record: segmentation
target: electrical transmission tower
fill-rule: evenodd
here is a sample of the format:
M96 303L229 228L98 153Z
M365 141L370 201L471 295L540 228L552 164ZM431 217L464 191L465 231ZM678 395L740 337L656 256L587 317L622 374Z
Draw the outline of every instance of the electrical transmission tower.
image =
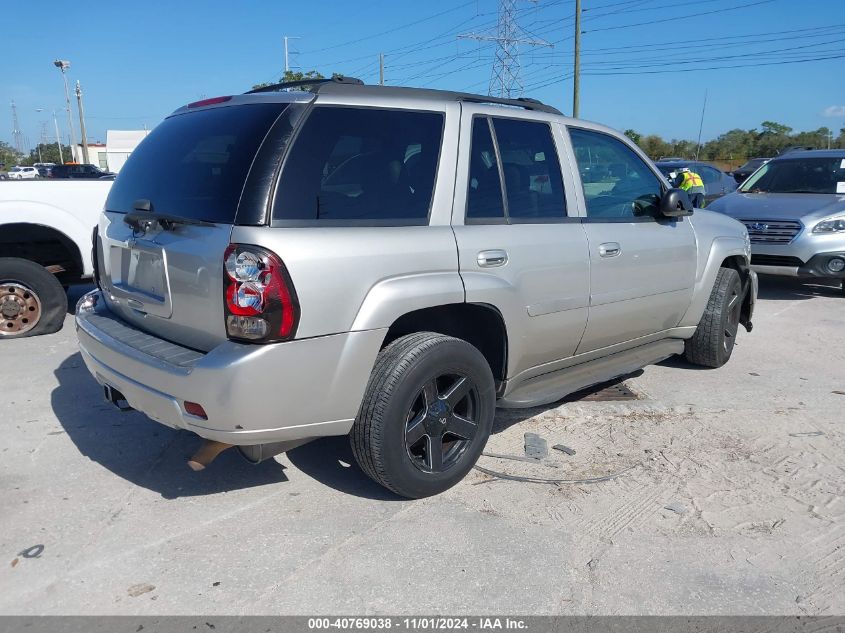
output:
M13 126L13 130L12 134L16 152L19 154L24 154L23 137L19 125L16 105L14 101L11 101L11 106Z
M477 33L459 34L458 39L469 39L495 42L497 45L488 92L489 95L509 98L521 96L523 89L519 51L519 46L536 46L553 48L553 44L546 41L532 38L518 25L517 6L521 0L499 0L498 17L495 35Z

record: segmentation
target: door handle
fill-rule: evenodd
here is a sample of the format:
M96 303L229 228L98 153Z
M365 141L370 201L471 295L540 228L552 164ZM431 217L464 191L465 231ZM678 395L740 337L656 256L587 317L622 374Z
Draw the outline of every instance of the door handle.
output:
M600 256L606 258L615 257L621 254L621 247L619 243L613 242L604 243L599 246L599 252Z
M505 265L508 261L508 253L504 250L495 249L493 250L487 250L479 252L477 256L477 262L480 267L499 267Z

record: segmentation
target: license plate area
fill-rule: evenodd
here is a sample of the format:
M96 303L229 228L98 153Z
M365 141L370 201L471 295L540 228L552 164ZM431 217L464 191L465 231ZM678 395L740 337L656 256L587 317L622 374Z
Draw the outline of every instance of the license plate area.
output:
M139 242L112 244L109 249L111 290L113 297L128 307L143 313L169 318L172 312L170 300L167 254L159 245L149 245Z

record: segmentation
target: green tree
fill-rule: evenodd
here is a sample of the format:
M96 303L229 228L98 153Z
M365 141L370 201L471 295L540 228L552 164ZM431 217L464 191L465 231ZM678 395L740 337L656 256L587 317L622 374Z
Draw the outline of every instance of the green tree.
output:
M795 144L793 139L790 135L792 131L791 127L771 121L764 121L761 125L763 131L757 136L757 147L758 153L762 156L774 156L788 146Z
M5 164L5 170L9 169L13 166L20 163L23 158L23 155L19 154L11 145L3 141L0 141L0 162Z
M668 156L670 152L671 148L659 135L647 135L641 138L639 145L644 152L651 158L656 160L662 156Z
M27 164L32 164L36 162L49 162L57 164L61 164L57 143L50 144L40 144L33 149L25 160ZM70 146L62 145L62 155L66 162L71 160L71 150ZM39 148L41 152L39 161Z
M317 80L326 78L319 71L311 70L306 72L286 70L278 82L266 82L253 85L253 90L269 86L275 83L283 83L313 79ZM338 76L338 74L334 72L333 77Z
M636 144L639 145L642 137L639 133L632 129L628 129L623 133Z

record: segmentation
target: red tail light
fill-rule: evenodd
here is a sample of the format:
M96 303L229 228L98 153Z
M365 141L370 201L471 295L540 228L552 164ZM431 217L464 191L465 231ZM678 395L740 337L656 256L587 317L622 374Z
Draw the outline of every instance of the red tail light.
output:
M288 340L294 337L299 319L299 304L288 272L280 258L269 250L250 245L231 244L224 254L224 289L226 326L228 338L264 343Z

